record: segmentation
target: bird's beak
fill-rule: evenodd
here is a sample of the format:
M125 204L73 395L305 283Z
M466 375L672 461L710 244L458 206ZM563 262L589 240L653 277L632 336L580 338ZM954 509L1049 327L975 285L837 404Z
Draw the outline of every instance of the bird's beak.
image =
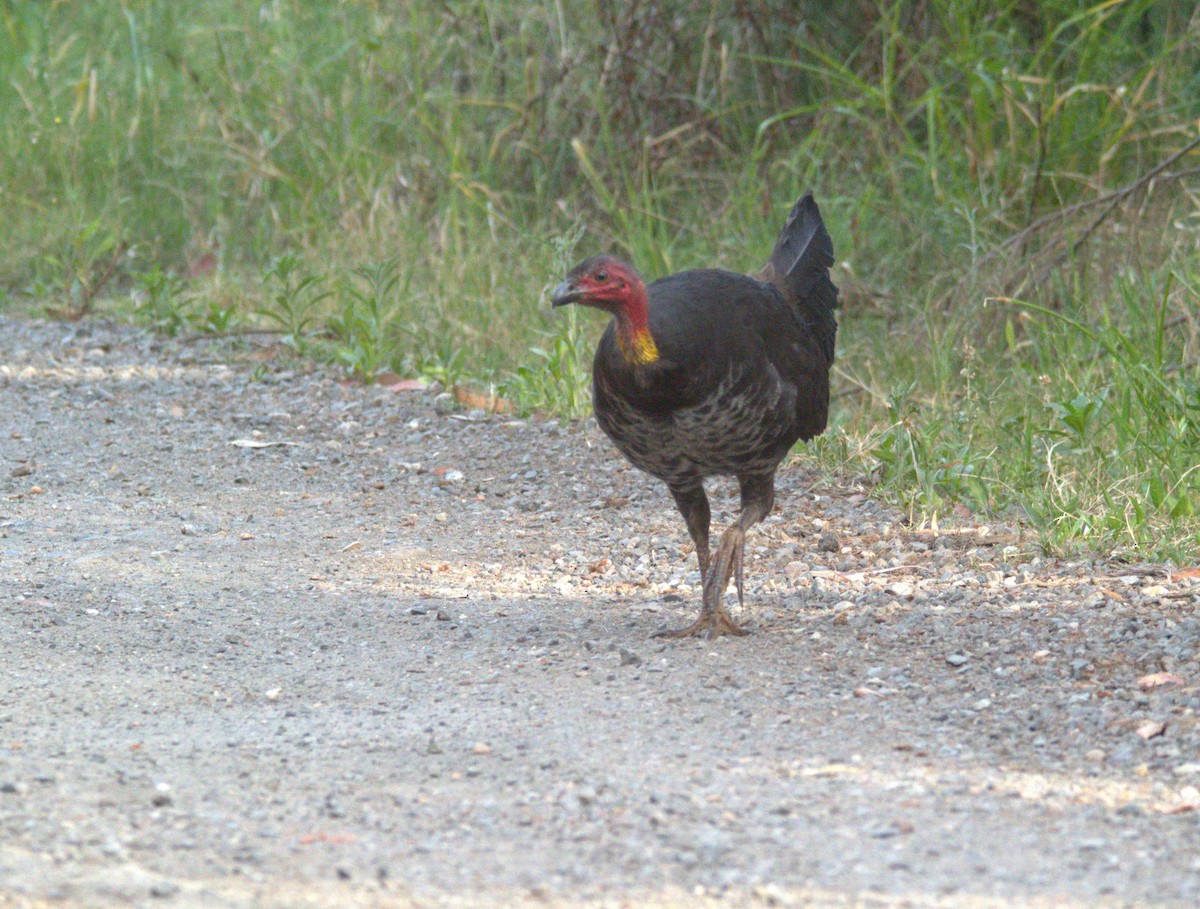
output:
M578 302L584 295L582 290L568 280L563 282L555 289L551 303L552 307L557 307L568 304Z

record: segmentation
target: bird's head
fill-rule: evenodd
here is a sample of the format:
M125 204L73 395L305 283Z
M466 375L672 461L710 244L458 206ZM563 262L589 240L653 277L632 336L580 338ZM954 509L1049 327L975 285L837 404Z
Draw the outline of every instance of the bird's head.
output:
M646 288L641 277L631 265L610 256L599 256L585 260L570 271L563 283L555 289L551 305L556 307L571 303L579 303L607 311L615 316L616 327L615 336L618 347L627 361L636 366L647 366L659 361L659 352L648 323L648 301Z
M553 308L575 302L617 314L633 315L633 310L640 306L644 312L645 302L645 289L643 281L634 268L621 260L608 256L597 256L584 261L571 270L564 281L555 289L552 304Z

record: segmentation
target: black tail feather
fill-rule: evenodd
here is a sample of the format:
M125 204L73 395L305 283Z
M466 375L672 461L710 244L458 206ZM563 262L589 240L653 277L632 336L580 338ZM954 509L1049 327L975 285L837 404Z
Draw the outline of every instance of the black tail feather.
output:
M787 219L761 277L775 285L789 302L794 305L816 334L829 361L833 361L837 324L833 312L837 305L837 289L830 278L829 269L835 262L832 241L823 222L816 202L810 192L804 194L795 204Z

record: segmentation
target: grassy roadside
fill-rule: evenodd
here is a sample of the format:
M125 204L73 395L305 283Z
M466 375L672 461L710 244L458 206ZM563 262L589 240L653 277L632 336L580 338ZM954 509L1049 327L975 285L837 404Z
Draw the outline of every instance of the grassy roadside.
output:
M1194 142L1200 110L1200 27L1192 4L1172 0L870 3L590 4L488 0L473 4L126 2L115 4L0 4L0 174L0 307L42 306L62 315L111 314L168 332L273 328L300 353L332 360L366 381L383 369L487 387L529 409L575 417L587 411L587 372L600 321L546 311L543 294L576 255L614 250L653 275L705 263L747 270L764 258L787 206L803 187L816 190L839 252L843 304L833 430L807 454L828 470L867 476L921 520L962 507L1027 521L1050 551L1079 548L1191 560L1200 549L1200 276Z

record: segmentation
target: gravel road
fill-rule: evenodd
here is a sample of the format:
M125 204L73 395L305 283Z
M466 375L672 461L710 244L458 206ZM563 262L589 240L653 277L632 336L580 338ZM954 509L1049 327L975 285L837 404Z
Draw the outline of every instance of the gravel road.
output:
M253 345L174 342L111 326L0 319L0 907L155 907L1196 906L1200 901L1200 578L1170 566L1050 560L1015 529L969 522L917 531L858 487L830 487L797 464L781 471L776 510L747 544L747 639L657 641L652 632L693 619L700 601L693 553L665 489L622 463L596 429L473 413L442 413L434 392L361 388ZM731 519L737 502L723 485L713 503L718 526Z

